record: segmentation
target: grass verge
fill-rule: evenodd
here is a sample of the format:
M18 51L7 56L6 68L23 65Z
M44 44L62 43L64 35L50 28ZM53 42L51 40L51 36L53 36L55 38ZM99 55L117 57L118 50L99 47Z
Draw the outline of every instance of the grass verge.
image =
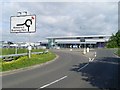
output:
M120 58L120 47L117 52L117 54Z
M2 70L2 59L0 57L0 73Z
M4 55L15 54L16 48L0 48L0 51L2 51L2 53L0 53L0 55ZM21 49L22 48L18 48L17 51L18 54L23 53L27 53L28 52L27 48ZM41 52L46 50L43 49L32 49L31 53L32 52Z
M22 68L34 65L44 63L48 61L53 60L56 56L54 53L50 52L46 54L34 55L32 55L32 56L29 60L28 56L24 56L19 58L16 60L15 60L8 62L4 62L3 60L2 65L2 71L6 71L11 70Z

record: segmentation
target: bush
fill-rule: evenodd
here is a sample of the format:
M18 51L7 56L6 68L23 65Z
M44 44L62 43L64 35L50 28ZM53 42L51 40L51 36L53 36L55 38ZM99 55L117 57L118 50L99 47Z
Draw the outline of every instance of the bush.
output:
M117 55L120 56L120 47L117 52Z
M118 30L118 31L115 35L113 34L110 38L107 44L107 48L120 48L120 30Z
M28 56L23 56L19 58L16 60L15 60L8 62L3 62L2 65L2 71L6 71L16 69L22 68L34 65L43 63L51 60L55 58L56 56L56 55L50 52L46 54L34 55L33 54L29 60Z

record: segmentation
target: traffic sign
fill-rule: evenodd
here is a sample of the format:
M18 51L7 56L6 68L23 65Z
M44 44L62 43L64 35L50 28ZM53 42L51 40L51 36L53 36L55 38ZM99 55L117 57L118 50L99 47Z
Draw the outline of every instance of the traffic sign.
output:
M36 31L36 16L34 15L23 15L21 16L11 16L10 21L11 22L10 25L11 23L10 28L10 32L13 33L32 33Z

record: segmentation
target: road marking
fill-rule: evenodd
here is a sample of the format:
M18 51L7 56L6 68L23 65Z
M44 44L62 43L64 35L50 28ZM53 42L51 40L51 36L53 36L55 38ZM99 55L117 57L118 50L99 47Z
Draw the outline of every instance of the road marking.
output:
M87 67L89 63L88 63L79 69L77 70L79 71L86 67L86 65ZM91 58L93 59L89 58L89 62L93 62L93 61L95 58ZM95 57L96 57L97 52L96 54L96 52L94 53Z
M51 85L64 79L68 77L66 76L63 77L52 82L43 86L38 89L37 90L47 87Z
M89 62L91 62L91 58L89 58Z
M95 59L94 58L90 59L92 58L89 58L89 62L91 62Z
M89 63L88 63L79 69L77 70L79 71L86 67L86 65L87 67Z

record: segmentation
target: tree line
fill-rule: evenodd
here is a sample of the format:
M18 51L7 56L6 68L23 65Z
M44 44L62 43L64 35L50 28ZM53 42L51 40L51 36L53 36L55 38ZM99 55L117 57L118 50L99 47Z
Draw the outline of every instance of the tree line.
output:
M112 34L112 35L109 40L107 44L107 48L120 48L120 30L117 30L119 31L115 34Z

